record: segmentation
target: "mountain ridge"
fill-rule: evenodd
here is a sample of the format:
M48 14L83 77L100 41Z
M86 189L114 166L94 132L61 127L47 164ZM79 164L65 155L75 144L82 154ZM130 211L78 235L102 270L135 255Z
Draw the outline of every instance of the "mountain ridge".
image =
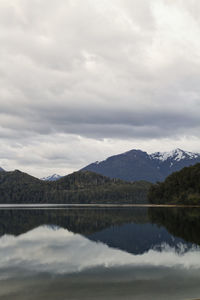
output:
M200 154L182 150L178 148L168 152L155 152L151 154L141 150L135 149L116 155L109 157L102 161L97 161L94 163L90 164L80 170L86 170L98 173L111 178L118 178L127 181L134 181L143 180L148 181L154 183L158 181L164 181L166 177L172 173L180 170L183 168L200 162Z

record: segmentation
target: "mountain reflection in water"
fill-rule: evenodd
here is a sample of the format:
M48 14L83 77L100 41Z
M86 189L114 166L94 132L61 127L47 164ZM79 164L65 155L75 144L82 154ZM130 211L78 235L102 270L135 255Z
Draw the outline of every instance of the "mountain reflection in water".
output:
M14 299L18 300L39 299L126 299L188 299L197 298L200 294L200 256L199 243L194 229L199 227L199 211L194 209L159 209L134 208L130 209L81 209L47 210L0 210L0 217L0 299ZM188 235L193 223L193 233ZM185 229L181 230L183 224ZM182 224L178 223L182 220Z

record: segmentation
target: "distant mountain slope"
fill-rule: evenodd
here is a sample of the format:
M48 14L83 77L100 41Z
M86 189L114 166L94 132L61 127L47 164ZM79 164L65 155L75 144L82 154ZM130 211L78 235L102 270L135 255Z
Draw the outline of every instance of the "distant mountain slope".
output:
M174 173L168 176L164 182L152 185L149 191L148 198L150 203L157 204L173 204L200 205L200 163L196 164L196 165L184 168L180 171Z
M63 177L64 176L61 176L57 174L55 174L45 177L41 178L41 180L46 181L55 181Z
M0 172L0 203L77 203L147 203L147 193L151 184L146 182L128 183L121 180L112 179L98 174L87 171L76 172L66 176L56 181L48 182L42 181L18 170L11 172Z
M4 169L0 167L0 172L3 172L4 170Z
M103 161L92 163L81 170L87 170L98 173L111 178L117 178L128 181L134 181L143 180L151 182L163 181L168 175L183 168L184 167L196 164L196 163L200 162L200 154L184 151L180 149L177 149L170 152L157 152L149 155L149 154L143 151L139 150L132 150L118 155L112 156Z

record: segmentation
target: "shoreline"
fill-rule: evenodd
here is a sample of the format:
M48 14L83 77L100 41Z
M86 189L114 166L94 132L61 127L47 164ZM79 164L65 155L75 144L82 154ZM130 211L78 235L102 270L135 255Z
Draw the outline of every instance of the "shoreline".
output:
M17 208L65 208L74 208L78 207L83 208L91 208L89 207L98 208L121 208L142 207L146 207L169 208L200 208L200 205L183 205L163 204L98 204L92 203L94 204L0 204L0 209Z

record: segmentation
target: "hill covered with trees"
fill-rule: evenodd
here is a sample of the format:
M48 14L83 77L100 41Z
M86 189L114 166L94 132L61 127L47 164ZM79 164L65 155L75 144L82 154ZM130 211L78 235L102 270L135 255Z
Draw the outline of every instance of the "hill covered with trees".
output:
M147 203L147 193L151 184L143 181L130 183L117 179L111 179L102 175L87 171L79 171L61 178L60 180L53 182L45 182L20 171L17 170L12 172L0 172L0 203L58 203L79 203L83 204L90 203Z
M167 177L165 181L151 186L148 195L148 199L150 203L157 204L173 204L196 205L200 205L200 163L196 164L196 165L184 168L180 171L174 173Z

